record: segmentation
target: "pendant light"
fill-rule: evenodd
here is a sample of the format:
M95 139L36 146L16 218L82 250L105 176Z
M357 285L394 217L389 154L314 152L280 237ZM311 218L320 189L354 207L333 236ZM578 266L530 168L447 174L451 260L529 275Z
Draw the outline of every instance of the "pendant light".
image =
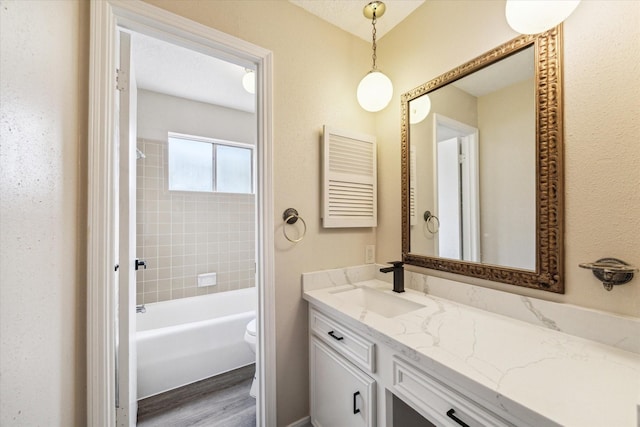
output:
M418 98L411 100L409 104L409 118L410 124L416 124L422 122L426 118L430 111L431 106L431 102L429 97L426 93Z
M380 1L373 1L365 6L363 12L366 18L372 20L372 47L373 51L372 58L372 69L360 82L357 89L357 98L360 105L363 109L372 112L376 112L381 110L387 106L391 99L393 94L393 86L391 80L384 74L376 69L376 26L377 19L383 15L386 9L384 3Z
M523 34L537 34L548 30L556 26L565 20L576 8L581 0L507 0L505 11L507 21L513 30Z
M243 76L242 83L243 86L246 91L251 94L255 94L255 90L256 82L255 73L253 70L249 69L245 69L245 75Z

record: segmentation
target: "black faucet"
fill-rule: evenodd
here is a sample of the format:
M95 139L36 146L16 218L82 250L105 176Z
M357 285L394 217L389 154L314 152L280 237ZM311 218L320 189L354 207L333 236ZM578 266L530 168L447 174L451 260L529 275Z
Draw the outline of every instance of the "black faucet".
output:
M391 267L381 268L380 272L384 273L393 272L393 291L399 293L404 292L404 278L403 261L393 261L388 263L394 265Z

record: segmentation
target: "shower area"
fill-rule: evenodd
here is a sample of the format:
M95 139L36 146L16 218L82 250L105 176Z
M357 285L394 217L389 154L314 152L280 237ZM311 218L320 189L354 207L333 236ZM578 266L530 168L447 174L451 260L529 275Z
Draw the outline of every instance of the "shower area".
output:
M242 81L249 71L243 67L149 37L135 33L132 37L132 56L137 84L136 255L145 264L136 273L136 301L137 399L144 399L242 368L253 377L252 367L255 363L255 336L251 347L247 340L248 326L255 323L257 305L256 286L256 237L255 150L257 126L254 95L243 88Z

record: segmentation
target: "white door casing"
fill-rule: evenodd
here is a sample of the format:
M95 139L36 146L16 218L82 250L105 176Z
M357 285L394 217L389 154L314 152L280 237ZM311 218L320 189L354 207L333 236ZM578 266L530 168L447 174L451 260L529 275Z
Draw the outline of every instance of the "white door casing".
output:
M436 255L449 258L477 262L481 262L479 188L479 134L478 129L440 114L434 114L434 166L436 177L434 188L436 211L441 225L436 245Z
M118 166L118 238L119 254L118 259L119 269L117 293L116 370L117 379L116 390L116 413L117 425L134 427L136 423L137 406L135 325L136 271L136 159L137 90L131 54L131 36L127 32L119 31L119 63L117 77L117 88L119 92L118 113L118 137L116 145L119 159Z
M439 219L438 240L438 256L453 259L461 259L462 253L461 226L461 207L459 155L459 142L457 137L437 142L437 215Z
M276 426L275 386L275 303L273 245L272 110L272 53L265 49L145 3L122 0L91 2L88 178L87 291L87 426L116 426L115 382L116 278L114 268L117 263L118 228L117 199L119 192L117 176L118 156L116 149L118 133L118 101L116 86L116 69L118 65L118 29L122 28L139 32L189 47L197 46L201 51L241 65L256 67L258 136L257 147L257 196L258 223L257 249L258 325L257 373L260 387L257 400L258 425ZM135 145L132 155L135 163Z
M479 190L479 162L478 139L478 130L474 128L474 131L461 137L460 138L461 168L460 180L462 199L462 222L463 244L463 261L481 262L480 247L480 221Z

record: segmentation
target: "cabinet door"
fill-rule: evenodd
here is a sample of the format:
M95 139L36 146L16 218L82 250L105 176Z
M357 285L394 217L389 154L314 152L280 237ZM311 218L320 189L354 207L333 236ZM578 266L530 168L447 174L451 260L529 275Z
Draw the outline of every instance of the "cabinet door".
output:
M368 376L316 338L311 336L310 342L311 422L316 427L341 427L364 426L371 427L375 425L375 380Z

